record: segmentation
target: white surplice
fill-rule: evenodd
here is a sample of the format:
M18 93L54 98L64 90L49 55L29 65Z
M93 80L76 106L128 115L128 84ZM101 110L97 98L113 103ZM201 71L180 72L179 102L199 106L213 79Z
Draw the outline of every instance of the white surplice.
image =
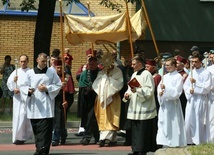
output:
M113 101L112 96L117 93L122 89L123 85L123 77L122 72L118 67L114 66L114 68L109 74L109 76L108 76L102 71L99 72L97 76L97 77L93 83L92 88L93 86L94 91L98 94L98 96L100 103L102 103L103 106L101 107L104 109Z
M211 73L212 79L211 91L210 92L208 95L208 101L207 116L207 123L206 127L207 131L207 140L208 142L212 142L213 144L214 140L214 64L212 65L207 67L207 70Z
M173 71L175 72L165 74L163 80L164 78L163 84L165 85L165 89L163 94L161 97L159 94L162 91L160 87L160 84L162 84L162 81L159 83L158 88L158 98L160 106L158 116L158 131L156 141L157 139L157 144L172 147L179 147L185 146L187 145L186 141L185 124L182 111L180 100L179 98L182 92L183 88L183 79L181 75L176 71Z
M59 92L61 88L62 84L60 79L55 70L48 68L46 72L47 73L39 74L35 74L34 69L29 70L27 73L28 83L28 87L26 87L22 89L24 93L25 97L25 99L29 98L29 101L27 108L27 117L30 119L36 119L49 118L53 118L54 116L54 110L55 98ZM37 87L42 84L46 85L47 89L47 92L40 92ZM28 91L30 87L36 90L34 92L30 97L28 95Z
M189 75L186 80L184 84L184 91L187 99L187 103L185 113L185 121L187 140L187 144L191 144L193 143L197 145L203 143L207 142L206 133L206 125L205 127L206 121L206 116L208 100L208 94L210 93L211 83L211 76L209 72L205 69L202 67L198 69L193 69L192 75L196 82L193 86L194 92L192 95L190 92L190 88L191 90L192 85L190 81L191 76L191 72Z
M31 120L27 119L27 104L21 96L23 95L19 94L23 92L19 91L21 92L18 94L14 94L13 99L13 112L12 131L12 140L13 144L16 140L24 141L29 140L27 139L32 138L33 134L33 133L30 121ZM16 88L20 90L21 87L25 87L28 86L27 76L26 72L30 69L28 68L24 69L20 68L18 70L17 68L17 73L18 79L17 83L14 82L14 78L16 75L16 70L12 72L9 78L8 77L7 85L10 91L12 91Z

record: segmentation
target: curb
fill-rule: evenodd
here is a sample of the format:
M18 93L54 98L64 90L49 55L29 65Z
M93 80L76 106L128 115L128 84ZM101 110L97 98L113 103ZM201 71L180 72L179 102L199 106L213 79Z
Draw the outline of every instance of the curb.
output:
M158 149L155 153L154 155L191 155L191 154L187 149L187 147L182 147L184 148L166 148Z

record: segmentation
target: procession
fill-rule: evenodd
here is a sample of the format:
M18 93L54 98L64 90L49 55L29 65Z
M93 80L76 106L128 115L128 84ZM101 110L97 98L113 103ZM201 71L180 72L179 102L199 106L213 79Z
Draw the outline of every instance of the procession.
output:
M153 31L146 7L149 3L142 0L137 10L129 9L128 2L124 2L125 6L124 11L96 17L91 10L91 3L87 2L87 8L80 2L73 1L68 3L58 0L51 8L57 7L57 17L53 8L51 19L49 14L43 12L43 18L39 11L36 22L33 49L31 43L26 55L24 51L18 52L5 52L0 54L2 58L0 67L1 81L1 116L7 115L7 107L12 116L11 145L18 147L26 146L33 141L34 147L34 155L49 155L56 148L72 145L69 140L68 116L73 105L77 104L76 114L80 121L75 135L78 139L79 151L89 146L95 146L101 150L110 149L117 151L117 147L121 147L126 150L125 155L148 155L153 154L157 151L169 148L186 148L190 146L196 146L214 143L214 115L213 111L214 91L214 48L211 42L189 40L184 45L184 40L176 44L172 37L165 35L169 43L159 38L165 29L157 35L156 39ZM76 7L82 7L85 13L83 16L63 12L67 6ZM51 4L47 2L41 2L45 6ZM5 42L8 49L10 44ZM40 4L38 9L43 8ZM54 40L56 33L58 37ZM166 46L169 50L165 50ZM51 37L53 27L53 33Z
M99 51L88 49L86 52L86 63L80 67L76 74L76 78L79 84L78 105L78 114L81 119L80 127L83 133L80 144L85 145L89 145L92 138L95 138L94 144L100 147L109 147L117 145L117 134L121 131L125 136L124 146L131 146L133 153L129 154L145 154L148 152L155 152L158 148L177 147L184 147L188 145L197 145L207 143L212 143L214 139L213 126L213 120L214 116L212 112L213 94L213 77L214 51L201 55L197 46L193 46L190 50L192 51L192 55L187 59L179 55L170 55L159 60L162 65L157 66L158 62L153 59L145 59L142 53L136 53L132 59L128 60L125 67L117 57L117 51L107 52ZM66 120L68 111L74 100L74 84L72 75L69 72L72 62L72 55L68 56L70 50L66 48L65 53L63 58L60 57L60 49L55 49L49 59L47 55L43 53L39 54L37 60L38 66L30 70L27 65L29 60L27 55L21 55L14 69L7 81L7 87L13 94L13 103L20 106L13 109L13 130L12 143L16 145L22 145L34 136L36 147L36 154L49 154L50 146L65 145L67 136ZM63 68L62 58L66 62ZM18 68L18 62L19 60L20 68ZM138 85L134 84L137 80ZM64 81L62 78L64 72ZM6 66L3 70L7 70Z

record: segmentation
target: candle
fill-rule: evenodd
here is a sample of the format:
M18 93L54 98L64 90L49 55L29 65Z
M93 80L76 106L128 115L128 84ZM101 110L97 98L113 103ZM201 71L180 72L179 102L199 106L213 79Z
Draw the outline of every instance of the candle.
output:
M204 64L205 62L204 66L206 70L207 69L207 65L208 61L207 63L208 59L207 61L209 55L208 52L204 52L203 56L205 57L205 61Z
M16 76L18 76L18 70L17 72L18 66L18 60L19 59L15 58L15 68ZM17 87L17 80L16 82L16 89Z
M162 61L162 83L163 85L164 78L165 66L165 59L164 58L160 61Z
M49 69L50 65L50 58L51 57L47 56L47 66Z
M190 77L193 78L193 72L192 69L193 71L192 66L192 58L191 54L188 58L190 62ZM192 90L193 88L193 82L192 84Z

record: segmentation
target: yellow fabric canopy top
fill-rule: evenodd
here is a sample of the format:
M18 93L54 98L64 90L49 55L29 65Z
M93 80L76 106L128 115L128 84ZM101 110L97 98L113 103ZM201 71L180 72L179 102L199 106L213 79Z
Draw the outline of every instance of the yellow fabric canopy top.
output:
M109 42L114 43L116 43L120 41L126 40L129 38L126 13L119 13L119 14L108 16L86 17L82 17L71 15L65 15L64 18L65 29L66 37L69 43L73 45L77 45L86 42L90 42L95 43L100 40ZM140 9L131 19L130 17L131 28L131 32L132 40L133 42L139 38L145 32L147 25L147 24L144 17L142 9Z

